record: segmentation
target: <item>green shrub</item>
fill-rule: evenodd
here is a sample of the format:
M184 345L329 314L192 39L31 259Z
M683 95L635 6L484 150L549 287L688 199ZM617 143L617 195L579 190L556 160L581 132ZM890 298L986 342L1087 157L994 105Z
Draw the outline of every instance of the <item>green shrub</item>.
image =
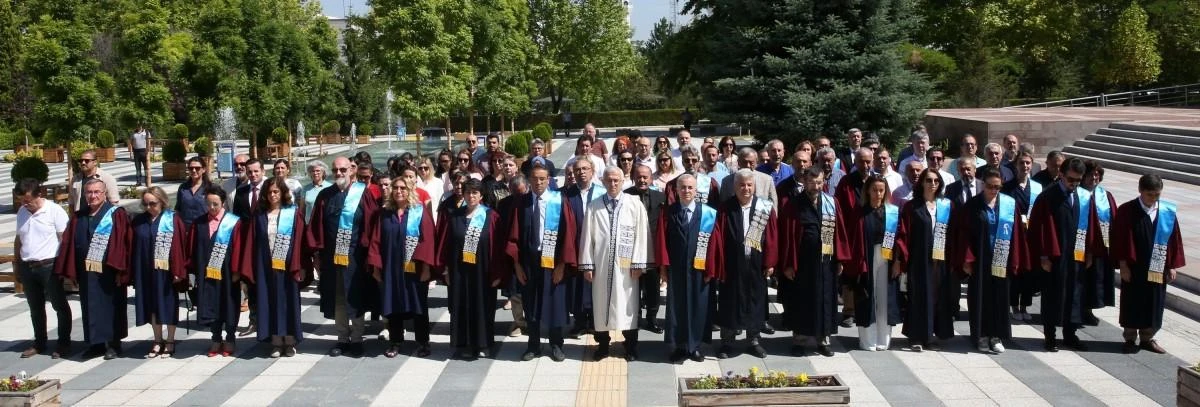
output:
M214 149L213 142L209 138L205 136L200 136L195 142L193 146L193 150L201 157L206 157L211 156Z
M277 144L283 144L287 143L288 139L288 132L284 127L280 126L272 130L271 135L271 141Z
M168 138L172 140L183 140L187 139L190 132L186 124L178 123L169 129Z
M111 131L107 130L100 130L97 134L96 143L97 147L102 148L112 148L115 144L115 139L114 135Z
M527 131L515 133L509 136L505 143L504 148L505 152L519 158L529 155L532 133Z
M21 129L13 133L13 146L22 145L26 145L27 141L34 142L35 140L31 132L27 129Z
M369 124L364 124L358 127L358 135L370 136L374 136L374 129L373 125Z
M82 140L75 140L70 143L69 154L69 160L73 163L80 158L83 152L88 150L92 150L96 148L95 144Z
M0 131L0 149L5 149L5 150L14 148L14 139L15 133L11 133L6 131Z
M41 157L26 157L18 160L14 165L10 173L12 179L15 183L26 178L34 178L45 184L48 178L48 167Z
M327 135L338 134L341 128L341 124L335 120L331 120L324 123L321 127L321 131L323 135Z
M162 147L162 157L166 162L175 163L183 163L186 159L186 147L183 140L171 140Z
M552 126L548 123L543 122L536 125L533 129L531 135L535 138L542 140L544 142L549 143L553 136L553 130Z
M55 148L63 146L65 142L63 138L59 136L57 132L47 129L44 133L42 137L42 143L45 147L50 148Z

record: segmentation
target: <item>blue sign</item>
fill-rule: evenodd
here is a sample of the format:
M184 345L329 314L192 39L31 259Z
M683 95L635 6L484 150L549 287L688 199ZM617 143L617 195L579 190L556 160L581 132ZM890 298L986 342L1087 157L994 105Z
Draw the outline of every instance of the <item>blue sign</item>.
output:
M236 153L236 141L219 141L216 143L217 157L217 169L218 173L223 172L234 172L234 157Z

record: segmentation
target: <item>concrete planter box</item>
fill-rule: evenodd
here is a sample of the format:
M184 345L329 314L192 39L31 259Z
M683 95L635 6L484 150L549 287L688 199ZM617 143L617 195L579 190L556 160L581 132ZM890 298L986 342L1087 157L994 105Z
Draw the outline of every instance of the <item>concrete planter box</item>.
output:
M37 388L28 392L0 392L0 407L18 407L59 406L61 405L60 397L61 387L60 381L56 379L50 379Z
M699 378L679 378L678 406L744 406L755 405L759 406L776 405L850 405L850 388L836 375L810 376L814 380L821 378L832 378L834 385L782 388L711 389L713 390L688 389L689 385Z
M1180 366L1177 370L1177 405L1181 407L1200 406L1200 373L1192 369L1192 366Z

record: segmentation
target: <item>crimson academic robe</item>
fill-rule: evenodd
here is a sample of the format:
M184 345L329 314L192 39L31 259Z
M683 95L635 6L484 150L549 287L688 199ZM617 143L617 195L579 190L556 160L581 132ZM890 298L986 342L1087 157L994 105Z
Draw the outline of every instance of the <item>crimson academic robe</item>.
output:
M766 318L767 284L764 276L766 269L777 267L779 250L777 236L778 225L776 210L772 207L763 231L761 251L753 248L748 256L744 254L745 231L750 225L743 224L741 205L735 196L719 206L715 227L710 240L710 260L716 267L714 276L719 282L717 312L715 323L723 329L742 330L759 330ZM755 209L759 204L760 198L754 197L751 204ZM751 223L757 215L752 213Z
M718 264L713 256L715 246L711 237L703 271L695 268L694 260L697 253L701 219L701 207L697 204L690 219L685 219L685 211L678 202L664 207L658 219L655 238L655 256L660 268L665 268L668 276L667 299L664 340L667 344L689 352L699 350L700 343L709 341L711 337L709 326L713 317L710 313L710 279L716 276Z
M954 210L950 227L951 239L956 242L949 254L949 264L968 284L968 305L971 339L975 341L982 337L993 337L1007 340L1011 338L1011 325L1009 321L1009 302L1010 276L1015 276L1029 269L1029 258L1026 250L1025 231L1021 226L1024 216L1019 210L1015 211L1009 255L1005 277L996 277L991 270L995 248L990 237L999 225L997 210L989 208L984 199L984 194L973 197ZM968 263L972 264L971 275L965 275L962 268Z
M1030 217L1028 235L1031 261L1040 263L1042 257L1048 258L1052 265L1044 277L1041 301L1042 320L1045 326L1080 326L1084 323L1082 318L1084 283L1089 280L1083 275L1086 271L1083 262L1075 262L1073 254L1076 242L1079 200L1075 198L1075 205L1070 204L1067 193L1055 182L1046 187L1035 203ZM1098 233L1094 210L1089 221L1085 245L1091 256L1094 240Z
M129 268L131 238L129 217L123 208L117 208L112 215L113 226L103 263L103 272L86 272L85 262L93 235L102 217L112 205L106 201L94 217L86 205L71 218L63 234L63 241L60 245L55 266L55 275L78 283L83 320L83 329L86 343L90 345L100 345L125 338L128 334L127 313L127 296L126 287L131 279Z
M706 204L711 207L716 208L720 202L719 201L720 185L716 179L710 176L709 175L710 184L708 192ZM664 189L668 206L675 203L679 200L678 199L676 188L676 181L668 182ZM704 186L697 185L697 188L703 188Z
M885 228L882 208L876 209L859 207L853 210L841 213L836 239L835 252L838 260L843 266L843 279L849 282L854 293L855 309L855 321L858 326L871 326L876 321L874 300L875 296L886 296L888 314L886 322L890 325L900 324L901 319L899 305L899 279L891 277L890 265L884 270L875 270L874 264L876 253L873 247L882 243ZM873 281L877 272L887 273L887 293L875 293Z
M541 267L541 248L543 237L538 229L537 196L533 192L513 197L514 203L507 217L511 220L507 229L500 229L505 233L504 246L505 261L519 263L525 272L527 281L520 287L525 318L528 323L535 323L546 329L554 329L569 326L567 273L574 274L573 270L577 265L577 243L578 227L574 211L565 198L561 201L554 258L554 266L564 266L563 280L558 283L553 282L553 268Z
M1109 258L1118 266L1120 261L1126 261L1131 272L1130 281L1121 283L1119 322L1121 327L1130 329L1161 328L1166 296L1166 284L1149 282L1147 278L1157 224L1161 214L1152 222L1139 203L1139 197L1123 204L1115 210L1110 240L1112 245ZM1177 220L1173 232L1167 243L1166 257L1164 263L1164 283L1168 270L1185 267L1185 257L1180 228Z
M497 295L497 289L492 286L492 282L498 280L503 284L511 270L506 270L498 256L503 255L506 241L496 230L498 215L488 208L487 219L480 233L476 254L476 264L471 264L463 261L463 250L469 222L467 207L452 209L445 218L437 223L436 239L442 243L437 262L445 271L449 291L448 306L451 317L451 343L454 347L480 350L490 347L494 342L493 330Z
M776 272L788 269L795 270L794 279L780 278L779 298L786 311L784 322L794 333L807 336L828 336L836 333L838 328L838 279L835 256L821 254L821 238L822 208L819 202L815 203L804 194L784 193L787 188L795 189L789 183L793 178L781 182L778 192L781 204L779 237L780 265ZM835 202L835 218L841 218L840 211Z
M187 274L185 254L185 237L189 229L179 212L175 212L173 218L173 230L169 255L169 266L167 271L159 270L154 267L154 254L161 216L152 219L149 213L145 212L134 217L132 221L132 257L129 265L136 293L134 300L136 324L137 326L152 322L152 316L156 316L160 324L177 325L179 301L175 286L175 279L186 279Z
M932 260L936 218L930 214L922 197L910 201L901 208L895 247L895 257L908 279L909 302L905 315L902 333L914 343L926 343L935 338L946 340L954 335L953 324L959 296L959 286L952 283L946 260ZM946 244L951 241L950 236L946 236Z
M304 270L312 266L303 254L303 239L305 235L304 212L301 208L294 212L293 228L290 249L285 260L285 270L272 269L272 248L268 233L268 214L264 211L260 211L252 217L253 224L250 230L251 268L241 270L242 275L251 285L250 289L255 290L256 296L250 297L256 301L257 317L257 340L262 341L270 341L272 336L293 336L299 341L302 337L299 286L304 277Z
M244 276L250 273L251 260L248 236L252 220L239 219L233 231L219 280L206 278L206 269L210 259L214 242L209 230L209 215L205 214L193 222L193 230L189 235L190 242L187 246L193 249L188 261L188 270L195 275L197 294L197 321L202 324L223 323L236 326L240 317L241 293L240 284L233 282L233 275ZM228 210L224 216L233 215Z
M1115 282L1116 276L1114 271L1118 266L1116 262L1110 259L1109 247L1105 246L1101 226L1097 223L1096 231L1097 237L1089 250L1093 250L1094 255L1092 265L1087 271L1083 299L1084 307L1096 309L1115 305ZM1115 216L1117 205L1111 191L1104 190L1112 216ZM1094 203L1098 197L1094 197L1091 207L1093 219L1098 221L1099 215L1097 207ZM1111 235L1111 223L1109 232Z
M380 312L389 318L406 319L422 315L428 316L428 297L429 283L420 281L420 264L429 265L432 279L433 271L438 265L435 249L435 231L432 214L432 207L424 204L419 227L420 235L413 251L411 260L414 264L414 272L405 272L404 256L406 252L407 226L412 210L407 208L402 216L394 209L380 209L372 219L368 227L371 240L366 263L374 270L380 270L382 282L380 284Z
M354 216L351 238L352 245L350 249L349 264L344 266L334 264L335 242L339 221L346 197L346 192L335 186L321 190L315 200L311 221L306 229L305 252L318 256L320 278L318 288L320 295L320 309L326 319L335 319L337 277L343 278L343 293L345 297L347 318L356 318L371 310L376 309L378 300L378 285L365 267L367 252L370 242L370 236L365 231L366 222L374 216L379 207L372 195L364 191L359 202L359 207Z

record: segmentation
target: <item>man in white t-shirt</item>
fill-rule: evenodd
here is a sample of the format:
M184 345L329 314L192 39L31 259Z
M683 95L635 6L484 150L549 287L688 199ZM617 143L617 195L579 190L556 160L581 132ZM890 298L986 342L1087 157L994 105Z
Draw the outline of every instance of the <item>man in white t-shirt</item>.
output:
M15 270L22 284L30 312L34 334L34 344L22 352L21 357L28 358L45 352L48 339L45 304L48 300L57 314L58 328L58 342L50 357L58 359L69 355L72 314L66 298L62 279L54 273L54 265L63 233L69 221L68 213L60 206L43 198L40 183L32 178L19 181L13 192L20 207L17 216L17 233L14 250L17 257Z
M148 157L150 142L152 135L144 126L139 126L137 130L129 137L128 144L129 152L135 164L136 176L136 185L141 187L144 178L147 187L151 186L151 180L149 174L149 164Z

